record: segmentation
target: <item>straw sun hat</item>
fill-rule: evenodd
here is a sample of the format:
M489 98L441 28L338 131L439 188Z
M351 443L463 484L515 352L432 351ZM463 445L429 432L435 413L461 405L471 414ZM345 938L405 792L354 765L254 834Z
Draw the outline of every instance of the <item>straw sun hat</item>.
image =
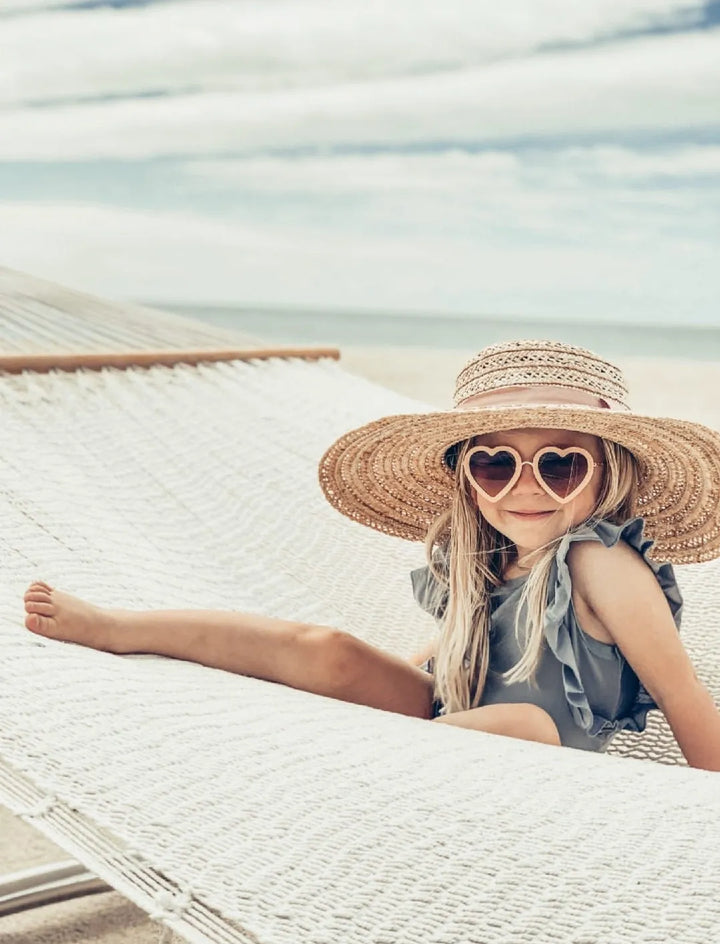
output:
M676 564L704 561L720 556L720 433L698 423L633 414L627 402L627 388L620 369L588 350L553 341L521 340L486 346L459 373L452 410L384 417L345 434L330 447L319 463L320 484L327 499L340 513L377 530L411 540L424 540L430 523L450 505L455 479L445 454L452 445L473 436L501 430L542 427L580 431L615 441L632 452L639 464L638 498L633 513L644 518L647 536L655 541L651 557Z

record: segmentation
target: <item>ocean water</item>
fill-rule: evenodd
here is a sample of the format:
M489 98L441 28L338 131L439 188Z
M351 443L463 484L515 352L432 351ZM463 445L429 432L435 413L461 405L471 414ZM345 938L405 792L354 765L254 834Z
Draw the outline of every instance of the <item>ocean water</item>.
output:
M372 319L351 311L491 313L495 318L717 326L720 277L717 246L720 230L720 0L605 0L598 2L514 0L510 3L418 0L2 0L2 67L0 71L0 257L5 265L108 297L263 308L261 334L326 338L428 343L476 344L477 325L467 322ZM291 308L334 313L296 320ZM661 341L661 350L677 351L672 332ZM707 338L695 333L690 347L703 352ZM627 344L643 342L629 330Z
M223 328L235 330L267 343L312 345L403 346L442 349L476 349L503 340L526 338L554 339L583 346L605 356L662 357L712 361L720 359L720 327L666 326L596 323L441 315L273 309L253 309L173 305L171 310Z

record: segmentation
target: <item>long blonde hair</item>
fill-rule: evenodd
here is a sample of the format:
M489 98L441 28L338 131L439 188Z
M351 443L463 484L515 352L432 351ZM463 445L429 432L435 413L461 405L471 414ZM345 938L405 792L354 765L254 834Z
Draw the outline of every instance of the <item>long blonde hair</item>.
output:
M456 486L451 507L433 523L426 540L426 551L434 583L434 609L442 614L434 671L435 697L443 702L448 713L478 707L481 701L489 665L490 597L494 589L503 583L504 570L518 558L515 546L480 515L474 500L474 492L462 469L464 455L474 442L469 440L456 446ZM509 683L528 680L532 683L542 653L544 620L549 576L561 535L540 549L542 553L531 567L517 607L515 633L524 650L520 660L502 676ZM637 491L637 464L632 454L617 443L601 439L603 454L603 479L597 503L590 517L571 530L577 530L592 519L603 519L620 524L633 515Z

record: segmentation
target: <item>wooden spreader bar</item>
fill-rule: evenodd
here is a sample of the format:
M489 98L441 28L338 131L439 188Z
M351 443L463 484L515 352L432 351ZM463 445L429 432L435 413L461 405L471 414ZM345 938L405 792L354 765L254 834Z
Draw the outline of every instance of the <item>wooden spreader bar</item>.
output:
M0 355L0 372L16 374L26 371L45 373L52 370L73 371L82 369L99 370L106 367L120 369L135 367L174 366L179 364L196 365L200 363L240 360L264 360L274 358L296 358L314 360L327 358L338 360L341 354L337 348L297 348L245 349L240 350L226 349L155 351L112 352Z

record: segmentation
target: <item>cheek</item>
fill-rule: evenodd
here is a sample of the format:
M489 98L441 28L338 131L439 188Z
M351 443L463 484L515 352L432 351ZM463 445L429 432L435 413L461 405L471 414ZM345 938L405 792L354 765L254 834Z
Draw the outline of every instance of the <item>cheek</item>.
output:
M578 521L590 516L596 507L600 493L600 487L592 481L576 500L571 503L573 510L572 517Z
M496 504L489 502L473 490L473 505L477 510L480 516L486 521L495 527L499 530L498 526L500 519L498 508Z

